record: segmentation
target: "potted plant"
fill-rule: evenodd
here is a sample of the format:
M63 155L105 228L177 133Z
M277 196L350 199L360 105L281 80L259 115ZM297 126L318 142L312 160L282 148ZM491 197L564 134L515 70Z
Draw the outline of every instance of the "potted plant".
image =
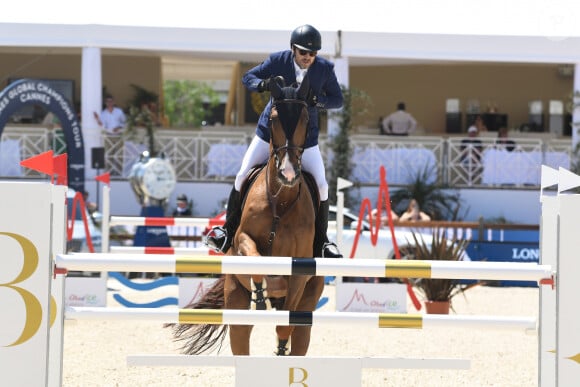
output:
M478 281L467 283L464 281L456 279L425 279L417 279L414 283L416 287L424 297L426 310L429 314L445 314L449 313L449 308L453 309L451 301L453 297L459 294L464 294L465 291L482 283ZM446 235L446 231L433 228L433 236L431 241L425 241L421 235L417 236L415 232L411 233L415 243L414 254L411 254L412 259L421 260L442 261L462 261L466 257L465 250L469 242L468 240L455 238L449 239Z

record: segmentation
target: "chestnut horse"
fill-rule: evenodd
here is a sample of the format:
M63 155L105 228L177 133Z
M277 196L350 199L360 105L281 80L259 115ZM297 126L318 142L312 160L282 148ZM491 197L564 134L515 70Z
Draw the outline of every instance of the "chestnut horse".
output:
M309 83L306 76L299 88L283 86L283 79L279 78L279 83L271 82L270 90L273 101L270 119L271 123L270 158L247 189L245 201L239 226L227 255L254 256L288 256L296 258L312 258L315 229L315 207L318 203L318 197L313 198L301 167L301 159L308 132L308 122L309 118L306 100L309 89ZM203 299L187 307L198 309L269 309L272 305L279 310L296 311L314 311L324 288L324 277L308 275L274 276L228 274L221 277ZM174 340L184 342L182 349L186 354L199 354L221 346L229 326L206 324L193 325L183 324L174 326ZM278 344L275 353L279 355L306 356L310 341L311 326L276 326ZM229 329L231 351L235 355L250 355L251 325L230 325Z

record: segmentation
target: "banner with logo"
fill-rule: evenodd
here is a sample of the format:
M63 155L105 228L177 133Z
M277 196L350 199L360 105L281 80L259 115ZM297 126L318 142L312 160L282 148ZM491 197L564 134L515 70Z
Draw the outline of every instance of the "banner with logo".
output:
M55 310L51 312L51 294L50 290L52 269L51 252L52 202L58 200L64 203L65 197L64 187L58 187L45 183L0 182L2 197L0 204L0 265L0 307L3 312L0 333L0 357L2 386L41 386L48 385L48 370L49 330L56 318Z

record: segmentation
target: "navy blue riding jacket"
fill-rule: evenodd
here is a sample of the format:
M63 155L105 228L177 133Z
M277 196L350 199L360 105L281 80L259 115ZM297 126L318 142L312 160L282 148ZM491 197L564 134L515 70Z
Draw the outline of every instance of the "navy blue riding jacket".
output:
M318 55L307 71L311 89L317 97L317 105L308 108L309 118L309 133L304 148L312 147L318 144L319 131L318 120L318 109L331 109L343 107L343 96L334 71L334 64ZM260 82L271 77L282 76L287 85L296 84L294 61L294 56L291 49L279 52L273 53L262 63L246 72L242 79L243 84L251 91L256 91ZM271 132L269 122L272 102L271 98L259 118L256 134L263 140L269 142Z

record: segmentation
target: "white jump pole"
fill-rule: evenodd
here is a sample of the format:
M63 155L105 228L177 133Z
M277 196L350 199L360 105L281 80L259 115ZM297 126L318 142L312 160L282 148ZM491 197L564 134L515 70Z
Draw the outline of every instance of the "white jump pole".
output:
M375 357L305 357L285 356L277 358L281 361L290 363L305 359L312 362L316 362L317 360L330 361L344 359L352 361L359 361L362 368L389 369L444 369L469 370L471 361L466 359L454 359L450 358L440 359L397 358ZM186 367L190 366L203 367L235 367L241 356L201 356L179 355L164 355L140 354L127 356L127 364L130 366L173 366ZM273 357L251 356L258 363L263 359L271 359Z
M407 328L418 329L438 327L453 328L498 329L509 329L535 331L537 327L536 318L529 317L474 316L468 315L459 316L447 315L401 314L353 312L326 312L322 311L306 312L297 312L269 310L265 311L220 309L128 308L72 307L67 307L65 315L67 319L100 320L137 320L158 321L168 323L193 324L242 325L281 325L308 326L322 324L335 324L362 327L387 328Z
M474 262L360 259L353 260L343 259L303 258L258 256L254 257L226 256L173 256L158 254L135 256L116 254L94 254L80 253L71 255L58 255L55 262L58 267L73 270L98 271L102 270L115 271L129 271L190 273L223 274L315 275L320 276L339 275L367 277L412 278L429 278L477 280L506 280L536 281L552 278L552 267L533 263L491 262Z

